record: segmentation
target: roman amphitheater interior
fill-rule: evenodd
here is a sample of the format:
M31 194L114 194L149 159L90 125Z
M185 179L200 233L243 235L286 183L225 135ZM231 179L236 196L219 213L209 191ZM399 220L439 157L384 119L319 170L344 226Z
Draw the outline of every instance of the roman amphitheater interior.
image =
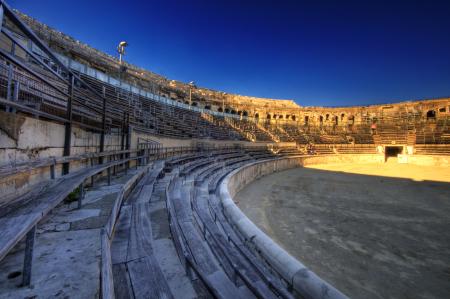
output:
M414 100L382 105L342 107L304 107L291 100L266 99L221 92L169 79L101 52L1 3L0 71L0 298L391 298L450 298L450 98Z

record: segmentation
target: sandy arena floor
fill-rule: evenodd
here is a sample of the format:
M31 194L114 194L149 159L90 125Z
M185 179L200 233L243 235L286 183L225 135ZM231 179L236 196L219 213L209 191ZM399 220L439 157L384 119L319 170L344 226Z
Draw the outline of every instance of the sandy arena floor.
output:
M352 298L450 298L450 168L442 168L399 164L394 160L384 164L359 164L319 165L289 170L264 177L252 183L236 195L235 200L248 217L285 249L324 279Z

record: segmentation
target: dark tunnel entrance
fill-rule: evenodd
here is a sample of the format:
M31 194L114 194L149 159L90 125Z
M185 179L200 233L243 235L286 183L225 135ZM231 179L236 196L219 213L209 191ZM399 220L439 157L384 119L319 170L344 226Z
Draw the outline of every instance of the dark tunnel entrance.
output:
M386 146L385 149L385 161L389 160L387 159L394 156L396 159L398 154L402 154L403 150L403 146Z

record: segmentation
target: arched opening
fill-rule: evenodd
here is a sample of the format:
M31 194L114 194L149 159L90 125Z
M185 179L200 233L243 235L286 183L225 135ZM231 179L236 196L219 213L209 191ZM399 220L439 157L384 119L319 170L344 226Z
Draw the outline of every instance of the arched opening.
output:
M198 104L197 102L192 102L192 104L191 105L195 107L199 105Z
M345 114L343 112L341 115L341 121L343 121L345 116Z
M322 114L319 118L320 124L324 123L323 122L323 118Z
M278 115L276 114L274 114L273 117L273 119L277 119Z
M225 108L225 113L230 113L230 109L229 108Z
M291 116L288 114L285 116L286 121L287 120L289 120Z
M279 119L283 119L283 115L279 115Z
M349 116L348 119L348 123L350 124L354 124L354 116Z
M436 118L436 114L435 110L431 110L427 111L426 115L427 119L434 119Z
M246 117L248 116L248 112L247 111L243 111L242 115Z
M305 116L304 121L305 125L308 125L309 121L309 116Z
M326 114L326 119L324 120L328 121L329 119L329 114Z
M269 119L271 119L271 115L269 114L267 114L266 118Z
M339 119L338 116L335 116L334 119L335 121L335 125L339 125L338 124Z
M291 115L293 116L291 117L293 121L296 121L296 116L295 115Z
M211 106L210 105L206 105L204 108L204 109L209 110L211 110Z
M232 109L234 110L231 110L231 114L236 114L236 110Z
M242 115L242 111L238 111L237 113L240 117Z
M219 107L218 110L218 112L223 112L223 111L222 107Z
M259 118L259 113L255 113L254 117L257 118Z

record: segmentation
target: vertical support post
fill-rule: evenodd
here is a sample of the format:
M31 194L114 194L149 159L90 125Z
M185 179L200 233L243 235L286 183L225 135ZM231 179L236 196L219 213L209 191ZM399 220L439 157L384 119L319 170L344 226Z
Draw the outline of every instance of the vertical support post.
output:
M91 178L91 187L94 187L95 175L92 175ZM95 166L94 165L94 161L92 157L90 161L91 167Z
M12 97L11 94L12 80L13 68L12 64L9 64L8 67L8 73L7 90L6 99L9 100L11 100ZM10 107L8 106L6 106L5 109L6 112L10 112Z
M26 243L24 259L23 272L23 276L22 285L25 286L29 286L31 282L31 273L32 269L33 253L35 239L36 227L35 225L27 234L26 237Z
M51 164L53 165L50 165L50 173L52 181L54 179L55 179L56 176L55 171L55 164Z
M121 135L121 151L124 151L125 147L125 130L126 116L126 112L124 112L122 124ZM121 155L121 159L123 159L124 155L122 153Z
M72 104L73 94L74 82L74 78L72 74L70 74L69 77L69 93L67 105L66 116L67 121L65 125L65 134L64 147L63 156L70 156L71 148L72 123ZM67 162L63 164L63 175L68 174L70 170L69 171L70 166L69 162Z
M80 194L78 198L78 209L81 209L82 205L82 199L83 201L85 194L84 185L83 182L80 186Z
M11 100L12 96L11 92L12 88L12 81L13 69L13 65L10 63L8 67L8 73L7 90L7 96L6 94L7 100Z
M102 129L100 141L100 152L104 152L105 142L106 121L106 93L105 86L102 86L103 107L102 112ZM99 158L99 163L102 164L104 159L103 156Z
M129 152L131 145L131 135L132 129L129 123L130 119L130 115L128 113L127 120L127 133L126 144L126 148ZM128 168L130 167L130 161L127 161L125 166ZM130 153L128 152L126 156L128 158L130 158Z
M13 90L13 94L12 99L14 102L18 102L19 99L20 83L19 81L14 81ZM16 113L16 108L12 107L10 108L10 112L15 113Z
M108 182L108 186L112 185L111 184L111 168L109 167L107 168Z

